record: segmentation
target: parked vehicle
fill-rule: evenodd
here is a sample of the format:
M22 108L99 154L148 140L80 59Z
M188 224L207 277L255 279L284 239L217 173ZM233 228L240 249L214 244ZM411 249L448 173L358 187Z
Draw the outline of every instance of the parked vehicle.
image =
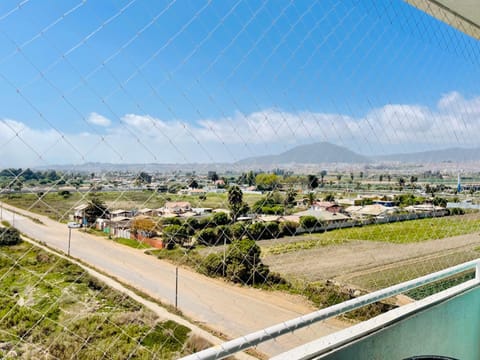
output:
M70 222L66 225L70 228L81 228L82 225L78 223L74 222Z

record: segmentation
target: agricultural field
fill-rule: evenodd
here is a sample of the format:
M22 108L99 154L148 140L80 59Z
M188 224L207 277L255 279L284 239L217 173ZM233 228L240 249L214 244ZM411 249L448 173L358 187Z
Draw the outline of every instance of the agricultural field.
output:
M38 359L42 358L125 359L172 359L191 352L189 347L195 348L193 341L198 341L195 336L190 337L190 329L171 321L163 321L152 312L130 298L98 281L76 265L44 251L29 243L24 242L17 245L0 247L0 292L2 299L0 313L0 358Z
M272 242L268 241L261 244L264 253L275 255L331 245L338 245L353 240L358 240L393 243L394 244L404 244L420 242L435 239L440 239L460 235L475 233L480 231L480 213L476 212L471 214L447 217L414 220L385 224L376 224L359 227L335 230L323 233L308 234L299 236L286 237Z
M296 236L258 242L262 249L262 261L272 269L288 279L300 279L308 281L319 281L332 280L369 291L378 289L417 277L479 257L480 233L480 217L477 213L467 215L432 219L426 219L332 231L327 233Z

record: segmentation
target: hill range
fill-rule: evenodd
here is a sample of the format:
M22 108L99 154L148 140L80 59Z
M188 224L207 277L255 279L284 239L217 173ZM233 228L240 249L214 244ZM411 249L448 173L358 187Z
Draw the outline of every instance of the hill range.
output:
M319 143L297 146L280 154L246 158L237 162L238 165L248 165L289 164L293 163L302 164L345 163L350 164L359 164L385 162L420 163L462 162L471 161L480 161L480 148L449 148L440 150L372 156L366 156L352 151L345 147L325 142L319 142Z

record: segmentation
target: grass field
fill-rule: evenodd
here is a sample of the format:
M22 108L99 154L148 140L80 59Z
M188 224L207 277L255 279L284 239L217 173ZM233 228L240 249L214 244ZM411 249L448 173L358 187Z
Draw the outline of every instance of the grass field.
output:
M387 224L379 224L360 227L336 230L328 232L316 234L311 234L285 238L285 241L271 246L267 243L261 244L265 254L279 254L314 248L329 245L341 244L350 240L359 240L376 241L403 244L418 242L435 239L440 239L459 235L468 234L480 231L480 215L477 213L467 215L406 221Z
M0 294L2 298L2 304L0 308L0 358L13 358L38 359L42 358L123 359L129 358L142 359L165 359L176 358L188 352L190 329L170 321L160 321L156 315L128 297L106 286L89 275L81 268L25 242L18 245L0 248Z
M193 207L227 208L227 194L222 194L208 193L204 201L197 196L170 194L160 193L149 191L131 191L129 192L96 192L95 194L111 209L117 209L121 208L125 209L158 208L163 206L166 201L189 201ZM53 191L42 195L32 193L28 194L8 194L0 195L0 200L17 207L30 210L39 214L48 216L55 220L67 220L69 215L73 213L73 208L78 205L84 203L90 198L89 194L84 193L74 192L67 196L60 195L57 191ZM244 194L244 200L250 205L261 198L261 195L255 194Z

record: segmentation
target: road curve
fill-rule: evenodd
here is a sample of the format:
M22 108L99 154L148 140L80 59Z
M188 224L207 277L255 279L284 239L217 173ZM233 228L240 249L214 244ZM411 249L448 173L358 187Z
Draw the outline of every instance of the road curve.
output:
M210 278L181 267L179 271L178 288L178 307L187 316L232 338L238 337L310 312L315 310L299 298L276 292L269 292L232 285L220 280ZM144 254L142 251L118 244L107 239L85 233L78 229L72 229L70 252L72 256L136 288L165 303L174 304L175 298L175 266L169 263ZM2 207L1 219L9 222L23 233L56 249L67 252L68 242L68 230L67 226L40 215L0 203ZM280 353L299 345L340 329L343 324L333 320L320 323L259 346L258 350L270 356ZM32 218L40 219L42 224L35 222Z

